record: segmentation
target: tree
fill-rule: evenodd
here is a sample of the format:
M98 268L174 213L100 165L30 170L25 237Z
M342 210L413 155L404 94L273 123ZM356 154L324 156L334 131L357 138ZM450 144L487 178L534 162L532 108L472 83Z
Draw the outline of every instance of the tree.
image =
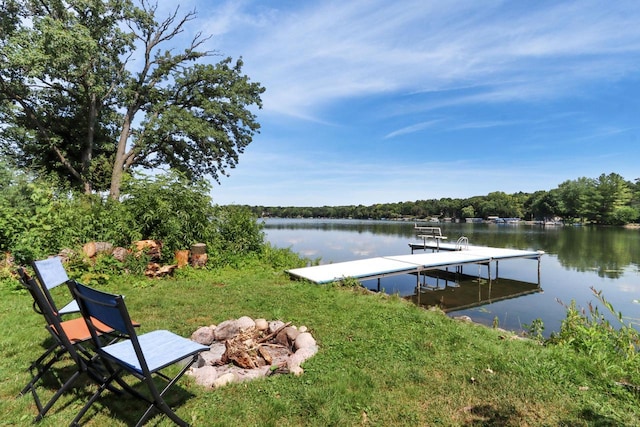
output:
M462 208L461 214L463 218L474 218L476 214L475 215L475 210L473 206L471 205L469 205Z
M111 198L119 198L123 175L138 167L153 169L165 166L180 171L189 179L198 179L208 175L216 180L237 164L240 155L259 129L252 107L261 108L264 88L242 74L242 59L225 58L214 64L202 63L215 52L200 50L208 39L198 32L183 51L173 50L178 37L196 16L194 11L180 17L177 9L163 21L156 21L157 5L144 0L137 6L130 0L4 0L0 24L0 126L0 148L17 165L55 173L87 192L109 189Z
M557 190L546 191L542 190L531 194L525 204L527 206L532 218L541 219L551 218L557 215L559 211L558 202Z
M557 189L561 215L568 218L578 218L583 220L589 216L590 206L590 201L594 199L595 185L594 180L586 177L582 177L575 180L571 180L565 181L559 185Z
M607 224L622 223L633 218L633 213L626 209L633 196L629 183L621 176L615 173L610 173L609 175L601 174L596 181L595 194L597 196L592 199L595 218L598 222ZM617 212L624 207L623 211Z

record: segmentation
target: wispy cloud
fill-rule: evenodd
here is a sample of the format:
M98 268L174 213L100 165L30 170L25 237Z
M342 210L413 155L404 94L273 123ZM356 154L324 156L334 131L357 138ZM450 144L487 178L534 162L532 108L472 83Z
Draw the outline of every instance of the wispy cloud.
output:
M473 96L462 96L453 102L505 102L539 96L563 97L569 94L582 82L611 75L611 70L624 74L637 71L640 52L640 9L628 2L609 2L605 9L601 2L546 2L526 5L508 2L444 2L419 0L390 2L379 1L300 3L293 9L280 9L261 2L225 2L207 25L218 33L231 53L244 55L252 76L266 85L265 110L303 117L312 117L331 104L349 97L401 92L432 91L459 85L483 85L491 89ZM242 51L234 45L233 40L243 41Z
M442 119L438 119L419 123L405 127L389 133L383 138L388 139L403 135L405 135L417 132L433 126L438 123L442 122Z

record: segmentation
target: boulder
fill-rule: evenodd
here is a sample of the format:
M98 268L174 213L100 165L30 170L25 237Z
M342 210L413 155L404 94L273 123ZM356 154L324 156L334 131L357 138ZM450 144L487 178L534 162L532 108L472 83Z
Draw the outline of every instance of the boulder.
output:
M306 347L298 350L287 360L287 366L291 371L296 367L300 366L304 361L310 358L318 352L317 346L310 347Z
M267 321L264 319L255 319L255 326L257 330L261 331L265 331L267 330L269 326Z
M233 373L227 373L222 375L215 379L213 383L213 387L216 388L221 387L228 384L236 381L236 375Z
M294 345L294 349L298 349L316 346L316 342L312 335L308 332L304 332L299 334L295 340Z
M238 323L234 320L228 320L221 323L215 328L214 333L215 340L220 341L224 341L233 337L238 334L239 330Z
M294 342L299 334L301 334L299 330L293 326L289 326L284 329L285 332L290 342Z
M256 327L254 320L247 316L244 316L237 319L237 326L240 332L241 331L245 331Z
M269 322L269 333L273 333L282 327L285 323L279 320L275 320L277 321L273 321Z
M199 327L191 336L191 340L203 345L210 345L215 341L214 333L214 329L207 326L203 327Z
M216 368L212 366L206 366L205 366L189 371L189 375L193 376L197 384L207 387L214 387L216 382L218 379L218 372Z

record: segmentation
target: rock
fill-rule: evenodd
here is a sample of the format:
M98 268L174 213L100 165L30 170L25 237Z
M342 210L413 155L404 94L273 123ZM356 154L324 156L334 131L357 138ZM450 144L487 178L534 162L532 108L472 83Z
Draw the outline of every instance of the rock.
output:
M113 249L112 256L116 259L121 262L124 262L128 255L129 255L129 251L125 248L121 247L117 247Z
M272 333L281 328L285 323L279 320L275 320L277 321L273 321L269 322L269 333Z
M299 334L300 334L300 331L294 327L293 326L289 326L284 329L284 331L286 334L290 342L294 342Z
M254 320L247 316L243 316L236 320L239 331L245 331L256 327Z
M290 341L285 330L282 330L276 335L275 340L276 343L283 346L288 347L290 346Z
M269 326L267 321L264 319L255 319L255 325L256 329L260 331L264 331L268 329Z
M303 375L304 371L300 366L298 366L290 369L289 368L289 372L294 375L297 376Z
M236 375L232 373L226 373L215 379L215 380L212 385L215 388L221 387L228 384L236 381Z
M236 335L240 331L237 323L235 320L228 320L221 323L215 328L214 333L215 340L220 341L224 341L231 338Z
M303 362L311 357L316 354L318 350L316 346L312 346L310 347L306 347L299 350L290 357L287 361L287 367L292 371L295 367L299 367Z
M204 366L197 369L193 369L189 371L189 375L193 376L197 384L207 387L214 387L216 382L218 379L218 372L216 368L212 366Z
M215 341L214 332L213 328L206 327L201 327L196 330L191 336L191 340L203 345L210 345Z
M297 349L305 348L309 347L316 346L316 342L312 335L308 332L304 332L299 334L295 340L294 344L294 348Z
M288 348L276 346L261 346L261 352L267 353L269 359L271 359L270 365L282 365L286 363L291 354Z
M246 381L255 379L260 378L265 376L269 370L270 366L266 366L253 369L240 369L234 372L235 377L238 382Z
M308 330L309 329L305 326L300 326L298 329L298 331L302 333L303 332L307 332Z

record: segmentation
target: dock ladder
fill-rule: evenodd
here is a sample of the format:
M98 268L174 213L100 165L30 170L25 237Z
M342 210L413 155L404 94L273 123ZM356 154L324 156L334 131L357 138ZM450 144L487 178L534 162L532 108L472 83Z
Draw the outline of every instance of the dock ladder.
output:
M467 237L466 236L462 236L457 240L456 245L456 251L467 250L469 245L469 242Z

